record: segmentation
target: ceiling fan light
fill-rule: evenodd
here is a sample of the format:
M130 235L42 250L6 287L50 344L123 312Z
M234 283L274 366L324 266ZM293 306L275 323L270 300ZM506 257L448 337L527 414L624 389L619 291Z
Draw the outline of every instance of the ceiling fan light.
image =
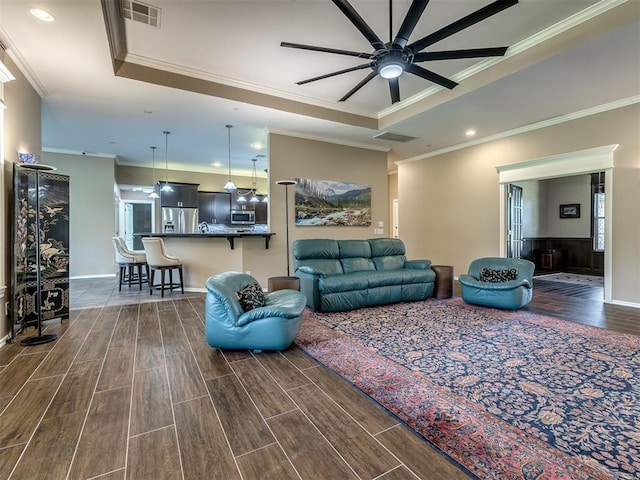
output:
M399 62L398 63L394 62L390 62L381 66L378 71L380 76L386 79L391 79L399 77L404 71L403 64Z

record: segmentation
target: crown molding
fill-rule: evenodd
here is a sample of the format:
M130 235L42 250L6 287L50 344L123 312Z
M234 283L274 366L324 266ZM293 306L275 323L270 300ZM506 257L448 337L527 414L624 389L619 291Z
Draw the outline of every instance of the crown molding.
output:
M0 59L0 83L7 83L7 82L15 80L15 78L13 75L3 62Z
M391 149L391 148L375 146L340 140L332 138L300 133L295 131L267 128L267 133L271 133L276 134L309 140L317 141L351 147L377 151L388 153Z
M10 39L6 31L0 25L0 36L6 48L5 52L11 59L30 84L41 98L47 96L48 92L37 76L29 66L25 59L24 59L15 45Z
M128 52L124 59L125 62L181 75L241 89L298 102L345 113L373 118L375 119L377 112L368 110L352 108L345 104L336 105L335 103L321 100L301 95L294 94L276 89L259 85L249 82L239 80L202 70L159 60Z
M635 96L586 109L517 128L509 130L503 132L456 145L425 154L394 162L398 165L414 162L437 156L454 151L486 143L544 128L597 114L616 109L625 107L633 104L640 103L640 95Z
M61 154L75 155L91 157L105 158L115 160L118 156L114 154L99 153L93 152L85 152L77 150L57 148L47 147L43 147L42 152Z

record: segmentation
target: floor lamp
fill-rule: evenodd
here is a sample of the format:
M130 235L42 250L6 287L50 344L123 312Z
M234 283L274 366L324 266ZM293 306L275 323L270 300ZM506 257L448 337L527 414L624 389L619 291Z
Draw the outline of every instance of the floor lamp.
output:
M288 202L288 187L291 185L295 185L297 181L291 180L280 180L275 182L276 184L285 186L285 213L286 217L285 221L286 227L286 233L287 267L287 276L290 276L290 264L289 241L289 225Z

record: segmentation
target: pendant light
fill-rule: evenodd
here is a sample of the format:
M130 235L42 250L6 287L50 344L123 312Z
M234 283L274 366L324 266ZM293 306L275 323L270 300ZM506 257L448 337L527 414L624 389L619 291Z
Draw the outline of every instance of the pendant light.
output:
M253 164L252 171L252 187L245 191L237 190L238 196L236 201L240 203L247 203L246 195L251 195L248 201L253 204L258 203L261 201L259 197L260 193L258 192L257 185L257 172L256 168L257 158L252 159ZM267 196L265 195L261 202L268 203Z
M232 125L225 125L228 130L228 181L224 186L224 190L228 192L236 191L234 190L238 189L231 179L231 147L230 132L233 127ZM240 201L240 199L237 200Z
M162 131L165 136L165 184L162 186L161 191L164 192L173 192L173 188L168 184L168 135L171 133L168 131Z
M155 152L156 146L151 146L152 152L152 187L153 189L149 195L149 198L156 199L160 196L156 193L155 188Z
M256 203L260 201L256 195L257 191L256 185L257 183L257 177L256 166L257 158L253 158L255 159L252 159L253 164L252 179L252 195L249 201L249 202L254 203Z
M262 202L264 203L268 203L268 194L265 194L263 197ZM265 174L269 175L268 174L268 170L266 167L264 170Z

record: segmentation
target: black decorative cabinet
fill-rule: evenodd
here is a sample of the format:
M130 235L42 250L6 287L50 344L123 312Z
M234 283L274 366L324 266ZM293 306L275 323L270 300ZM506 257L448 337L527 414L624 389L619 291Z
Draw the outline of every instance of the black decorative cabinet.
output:
M14 324L9 333L12 337L27 327L34 326L40 330L42 321L55 318L69 318L69 176L53 173L54 168L39 164L15 164L14 169L14 192L12 294L11 320Z

